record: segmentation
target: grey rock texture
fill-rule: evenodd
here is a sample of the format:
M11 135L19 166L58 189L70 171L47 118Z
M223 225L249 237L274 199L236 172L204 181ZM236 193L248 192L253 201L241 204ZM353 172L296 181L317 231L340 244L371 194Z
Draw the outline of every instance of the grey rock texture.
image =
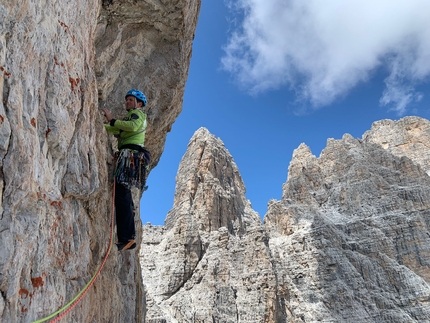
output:
M405 118L397 122L383 121L374 124L361 141L346 134L340 141L329 140L319 159L313 156L305 145L301 145L295 152L289 168L288 181L284 184L282 201L271 201L265 219L265 226L270 233L270 247L272 251L279 284L279 297L286 306L282 309L287 319L303 322L430 322L430 238L429 234L430 216L430 179L423 168L408 156L408 149L403 149L402 158L391 153L395 146L412 147L429 135L429 121L417 118ZM429 152L428 148L421 151L425 161ZM385 144L377 144L378 138L385 138ZM417 135L406 135L411 127Z
M405 156L413 160L417 164L421 166L430 175L430 132L428 120L416 117L408 117L397 121L389 120L383 120L376 122L372 125L372 129L366 132L363 137L363 141L367 142L376 143L396 156L401 157Z
M174 204L162 227L144 226L141 250L142 277L147 290L147 322L412 322L430 322L430 179L428 173L430 121L417 117L407 117L397 121L383 120L375 123L361 140L347 134L340 140L329 139L326 147L317 159L303 143L294 152L281 200L270 200L263 225L244 195L245 189L234 161L220 140L209 134L206 129L199 129L193 137L179 167Z
M257 213L253 211L249 202L244 196L245 188L235 163L221 141L209 133L204 127L195 133L183 158L178 171L174 205L167 217L165 227L144 226L141 250L141 260L143 281L147 289L147 322L246 322L260 321L265 317L273 322L272 314L276 305L276 281L270 258L268 239Z
M69 302L89 281L101 263L109 245L111 206L111 183L109 179L113 142L106 134L103 127L104 119L97 109L106 104L118 118L123 115L123 102L125 92L133 87L142 89L148 96L149 127L147 144L153 155L151 167L155 167L163 149L166 134L182 108L182 97L187 76L192 42L200 5L200 0L168 1L94 1L74 0L24 1L4 1L0 3L0 244L0 322L30 322L44 318ZM62 320L69 322L145 322L145 292L141 280L138 251L118 253L115 246L99 278L81 303ZM136 216L136 223L140 232L140 219Z
M97 76L100 104L112 108L118 117L123 115L124 107L124 94L131 88L138 88L143 90L148 99L148 104L145 108L148 115L147 139L145 144L152 153L151 169L156 166L163 151L166 135L182 109L183 94L188 73L192 47L200 6L201 0L177 0L169 1L141 0L137 1L125 0L103 0L97 22L95 33L96 64L95 71Z

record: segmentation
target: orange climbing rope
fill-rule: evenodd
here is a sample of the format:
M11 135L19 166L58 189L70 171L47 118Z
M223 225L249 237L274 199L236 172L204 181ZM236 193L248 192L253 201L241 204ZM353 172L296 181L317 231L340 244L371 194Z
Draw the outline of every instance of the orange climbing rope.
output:
M112 246L114 229L114 210L115 188L115 184L116 180L114 179L113 187L112 192L112 204L111 227L110 238L109 242L109 246L105 256L101 264L96 272L91 279L81 291L68 303L57 311L46 317L42 319L32 322L33 323L39 323L44 322L57 316L56 318L49 322L50 323L58 322L62 318L70 312L83 298L94 283L99 275L105 264L107 260L111 250Z

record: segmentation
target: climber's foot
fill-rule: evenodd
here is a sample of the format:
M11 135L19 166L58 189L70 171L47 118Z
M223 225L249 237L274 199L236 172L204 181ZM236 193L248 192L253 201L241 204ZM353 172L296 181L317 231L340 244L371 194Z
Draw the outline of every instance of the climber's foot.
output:
M136 241L133 239L132 239L127 242L120 242L116 244L119 251L127 250L132 249L134 249L136 246Z

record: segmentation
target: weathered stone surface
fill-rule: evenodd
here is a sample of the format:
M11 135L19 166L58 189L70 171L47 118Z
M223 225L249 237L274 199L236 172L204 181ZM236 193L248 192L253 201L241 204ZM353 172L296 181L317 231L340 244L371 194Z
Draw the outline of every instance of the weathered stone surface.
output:
M202 128L195 133L181 162L178 173L174 205L167 217L165 227L144 226L141 250L141 258L143 281L147 288L147 322L262 322L265 318L273 322L276 305L276 281L272 268L268 246L268 239L257 213L251 209L249 201L244 196L245 188L235 163L221 141Z
M295 151L281 201L271 201L263 223L244 196L245 188L234 161L220 141L201 128L193 137L179 169L174 204L163 227L144 226L139 260L136 252L119 253L114 249L97 281L76 309L63 320L72 322L430 322L430 262L429 121L414 116L397 121L381 120L359 140L346 135L340 140L330 140L318 159L303 144ZM149 126L147 144L153 155L152 167L156 166L164 146L165 136L180 111L200 1L105 0L101 1L24 1L0 3L0 299L0 321L5 322L30 322L47 316L68 302L85 286L100 264L108 248L111 210L111 189L108 178L112 140L106 136L98 108L105 104L120 118L124 93L133 86L147 93Z
M161 1L147 0L143 1L119 0L103 0L96 31L96 67L100 104L112 109L118 117L123 116L124 106L124 95L130 88L140 88L148 98L148 105L145 109L148 115L147 139L145 144L152 153L151 169L156 166L163 151L166 135L182 109L183 94L188 73L191 54L191 47L195 32L201 0L187 0Z
M265 225L270 234L270 246L279 283L280 297L286 305L283 311L288 321L307 322L430 322L430 179L417 161L426 160L430 150L419 143L428 136L429 121L416 118L406 118L399 121L382 121L375 124L362 141L346 135L340 140L330 140L318 160L304 144L295 151L289 170L288 179L283 188L282 201L271 201L265 220ZM421 146L421 157L412 149L414 159L410 159L407 147L412 147ZM402 154L393 152L395 146L404 147ZM409 131L411 126L416 131L414 136ZM381 145L376 144L380 138L385 138Z
M153 155L152 167L156 165L164 146L165 137L180 110L200 1L196 0L168 2L158 1L71 1L23 1L3 1L0 5L0 197L0 322L30 322L47 316L66 304L85 286L100 264L108 248L111 207L111 185L108 178L110 149L106 149L110 141L103 128L103 118L97 109L105 102L119 117L124 94L131 87L141 88L148 96L150 126L148 130L148 144ZM118 253L114 247L101 275L84 300L65 320L69 322L144 322L145 298L137 252ZM136 223L140 233L140 220L137 216Z
M252 210L244 195L245 187L236 165L220 139L217 139L204 128L200 128L191 139L186 153L179 167L176 180L177 184L174 199L174 207L166 217L166 228L170 229L179 222L187 222L192 219L193 226L200 230L209 232L225 226L231 234L240 235L246 231L246 227L260 221L258 215Z
M144 226L141 253L142 274L147 290L147 322L405 322L430 322L430 178L427 174L429 155L428 139L430 121L409 116L398 121L383 120L375 123L360 141L347 134L340 140L329 139L326 147L317 159L304 143L294 151L281 201L270 200L263 228L244 196L245 189L236 166L220 140L213 137L204 129L198 130L191 140L178 171L174 205L163 227Z
M411 159L417 164L420 165L430 176L430 152L429 148L430 140L430 124L428 120L417 117L407 117L397 121L389 120L382 120L374 123L371 130L367 131L363 136L363 141L368 142L372 142L380 145L394 155L400 157L405 156Z

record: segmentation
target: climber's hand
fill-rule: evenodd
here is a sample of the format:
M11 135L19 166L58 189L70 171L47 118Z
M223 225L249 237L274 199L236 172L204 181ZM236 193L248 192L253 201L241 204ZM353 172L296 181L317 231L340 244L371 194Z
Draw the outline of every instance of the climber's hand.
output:
M112 115L110 111L105 108L101 108L101 109L103 113L106 118L106 119L109 123L112 118Z

